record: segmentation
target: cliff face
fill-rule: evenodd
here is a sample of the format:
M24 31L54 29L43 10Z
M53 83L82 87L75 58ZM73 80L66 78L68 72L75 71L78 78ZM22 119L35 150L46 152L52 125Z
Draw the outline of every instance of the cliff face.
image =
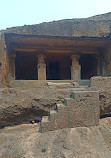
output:
M70 36L79 37L83 36L94 37L105 37L110 35L111 21L111 13L106 13L106 14L94 16L89 18L79 19L68 19L64 20L56 21L45 23L46 22L39 24L35 25L31 25L25 26L27 25L20 27L13 27L3 31L4 32L14 33L21 34L41 35L59 36Z

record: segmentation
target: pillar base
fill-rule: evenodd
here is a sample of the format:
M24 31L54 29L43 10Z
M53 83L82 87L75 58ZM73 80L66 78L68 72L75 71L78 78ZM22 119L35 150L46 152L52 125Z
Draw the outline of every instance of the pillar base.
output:
M38 56L37 54L38 62L38 67L37 65L38 73L38 80L46 80L46 66L45 62L44 58L45 60L45 55L43 54L39 54Z
M71 72L71 80L76 80L74 81L79 80L81 79L81 66L79 64L79 55L72 55L71 57L72 61Z
M38 67L38 80L46 80L46 64L39 64Z

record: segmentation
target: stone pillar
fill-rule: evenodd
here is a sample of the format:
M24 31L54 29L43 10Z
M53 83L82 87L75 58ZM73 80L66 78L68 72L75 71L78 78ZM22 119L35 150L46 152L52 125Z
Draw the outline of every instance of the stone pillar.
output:
M80 80L81 76L81 66L79 64L79 60L80 56L78 55L72 55L71 57L72 61L71 72L71 80Z
M38 67L37 65L38 71L38 80L46 80L46 67L45 60L43 60L47 57L46 56L42 54L38 54L40 55L37 55L38 61Z
M10 70L11 76L14 80L15 78L15 62L16 54L11 54L10 57Z

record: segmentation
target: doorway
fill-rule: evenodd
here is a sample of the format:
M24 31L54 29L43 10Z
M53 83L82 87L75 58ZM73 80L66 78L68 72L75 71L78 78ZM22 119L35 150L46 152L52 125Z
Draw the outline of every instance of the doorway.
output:
M81 55L80 59L81 71L81 79L89 79L94 76L97 76L97 59L95 54L83 54L85 55Z
M16 75L16 80L36 80L38 79L37 66L37 60L36 55L31 53L27 54L27 53L18 52L19 53L16 53L15 67Z
M48 55L47 53L46 64L46 68L47 68L46 72L47 80L70 80L71 75L71 71L70 66L71 68L71 63L70 54L56 53L49 53Z
M58 62L49 62L49 71L48 69L49 73L48 78L50 80L60 80L60 63Z

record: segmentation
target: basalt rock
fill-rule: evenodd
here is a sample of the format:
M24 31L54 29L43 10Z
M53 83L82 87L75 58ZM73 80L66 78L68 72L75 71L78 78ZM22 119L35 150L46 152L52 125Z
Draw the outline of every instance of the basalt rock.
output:
M87 157L94 158L111 158L111 118L104 118L106 119L101 119L100 122L99 126L87 127L68 128L60 130L48 132L46 133L38 133L38 125L36 124L21 125L13 127L5 127L4 129L0 129L0 157L3 158L56 158L89 158Z
M34 120L37 121L41 121L42 116L47 115L50 110L55 108L56 106L57 99L55 98L53 98L53 94L52 93L52 98L48 98L48 94L43 91L45 90L31 89L0 89L0 126L12 125L14 124L27 123Z

